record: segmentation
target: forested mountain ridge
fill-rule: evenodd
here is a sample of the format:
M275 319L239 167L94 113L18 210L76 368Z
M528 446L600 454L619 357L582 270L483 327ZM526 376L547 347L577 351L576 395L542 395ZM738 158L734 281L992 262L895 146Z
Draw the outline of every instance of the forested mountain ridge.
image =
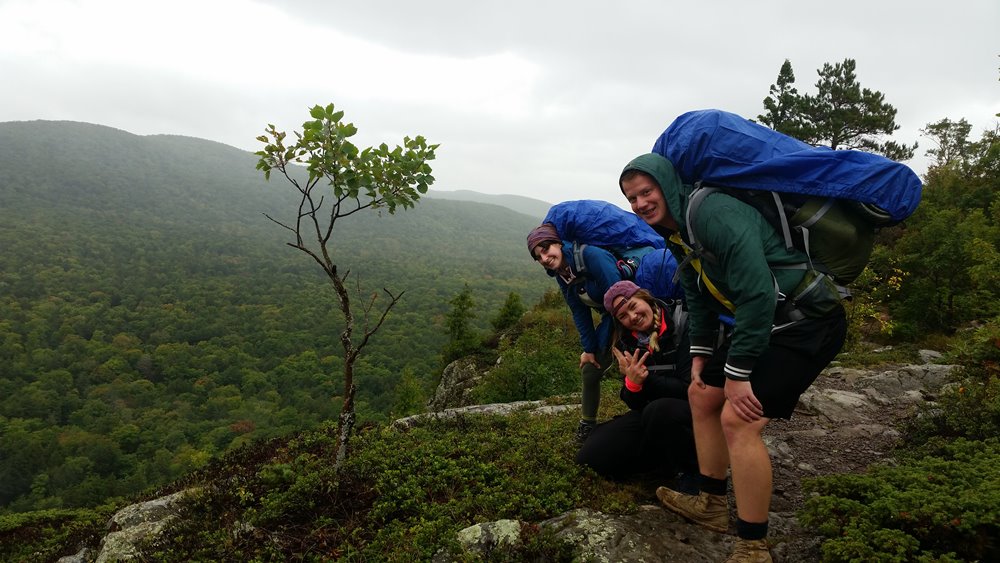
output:
M311 427L337 414L339 389L339 316L327 282L310 259L285 245L287 233L262 215L292 221L296 208L295 191L282 181L264 182L252 154L211 141L175 136L142 136L86 123L37 121L0 124L0 431L0 511L90 504L172 478L237 444ZM524 236L539 220L495 205L428 199L405 211L352 217L338 224L336 256L366 298L385 289L406 293L358 364L360 413L367 417L384 417L393 409L402 372L408 371L426 391L437 381L439 353L447 339L443 321L451 300L467 283L477 305L474 325L484 328L511 291L533 303L551 283L524 252Z
M500 205L536 218L540 221L544 218L552 203L517 195L501 195L485 194L469 190L458 190L448 191L431 189L426 196L438 199L444 199L485 203Z

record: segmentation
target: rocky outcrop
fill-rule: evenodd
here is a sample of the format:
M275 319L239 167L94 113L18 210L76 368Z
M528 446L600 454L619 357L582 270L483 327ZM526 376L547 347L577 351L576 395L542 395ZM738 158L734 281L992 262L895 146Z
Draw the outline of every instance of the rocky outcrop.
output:
M177 519L181 502L192 494L196 494L197 489L190 489L153 500L128 506L118 511L109 522L109 532L102 541L100 550L95 559L95 563L104 563L133 560L139 556L137 545L155 538L172 520Z
M608 515L587 509L577 509L542 522L538 526L551 532L556 539L575 546L578 559L597 563L642 562L649 563L682 561L687 562L715 562L725 559L733 543L733 537L694 529L681 518L654 506L641 506L636 513L623 516ZM522 522L514 520L502 520L468 527L458 533L458 541L466 553L486 554L500 547L518 547L521 543ZM441 552L434 558L435 563L445 563L462 560L457 556Z
M650 563L683 561L712 563L724 560L731 550L733 539L729 536L703 531L688 524L683 519L656 506L641 506L636 513L620 516L608 515L583 509L575 510L555 518L542 522L541 526L553 529L557 538L567 541L577 546L581 559L603 563L613 563L629 561Z
M445 368L441 380L427 406L428 412L438 412L450 408L464 407L472 404L471 395L472 391L486 375L478 368L475 361L471 358L462 358L452 362Z
M475 414L480 415L493 415L506 416L519 411L535 415L551 415L567 410L580 410L580 404L560 405L549 405L542 401L520 401L509 403L497 403L481 405L473 405L446 409L436 412L423 413L395 420L390 426L397 429L405 429L427 420L441 420L455 418L459 416Z
M522 523L516 520L506 519L470 526L458 532L457 537L459 543L466 552L484 554L500 548L519 548L523 543L521 539ZM460 560L446 549L442 549L432 558L432 563L451 563Z

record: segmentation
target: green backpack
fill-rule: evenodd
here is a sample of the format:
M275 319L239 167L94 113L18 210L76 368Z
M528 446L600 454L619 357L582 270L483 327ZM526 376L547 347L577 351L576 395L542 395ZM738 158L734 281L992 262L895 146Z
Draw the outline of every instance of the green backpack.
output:
M688 242L692 252L691 256L714 259L695 238L692 225L702 202L710 193L723 192L757 209L783 239L787 248L801 250L807 257L807 262L794 265L784 265L779 268L806 269L806 274L797 288L788 296L779 293L779 317L786 321L794 321L804 317L822 315L839 305L842 299L849 299L851 295L847 285L854 281L866 267L872 253L877 228L885 224L884 217L863 208L856 202L831 198L808 197L800 207L793 207L785 203L777 192L745 190L703 186L698 184L689 196L686 217Z
M756 208L776 230L788 249L798 249L807 255L808 262L796 267L818 271L831 277L838 285L845 286L853 282L865 268L871 256L878 224L857 207L856 202L830 198L810 197L799 207L794 208L784 203L777 192L759 192L703 186L698 185L690 195L687 211L688 239L694 247L698 247L691 225L703 199L713 192L723 192Z

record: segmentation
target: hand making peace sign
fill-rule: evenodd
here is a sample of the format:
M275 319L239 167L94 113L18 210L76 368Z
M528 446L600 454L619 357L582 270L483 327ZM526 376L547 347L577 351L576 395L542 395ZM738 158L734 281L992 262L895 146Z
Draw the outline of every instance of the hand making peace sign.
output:
M642 354L640 358L640 348L630 353L620 351L616 348L611 348L618 362L620 372L633 383L641 386L644 382L648 375L648 370L645 365L645 361L650 352L646 349L641 350Z

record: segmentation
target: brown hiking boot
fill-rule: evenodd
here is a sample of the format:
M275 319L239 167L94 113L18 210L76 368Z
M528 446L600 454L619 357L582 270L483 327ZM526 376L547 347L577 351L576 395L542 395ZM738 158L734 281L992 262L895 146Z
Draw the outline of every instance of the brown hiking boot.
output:
M726 563L772 563L772 558L768 550L767 543L765 539L754 540L738 539L733 553L726 561Z
M726 497L722 495L712 495L703 491L696 495L685 494L660 486L656 491L656 496L666 508L703 527L719 533L726 533L729 525L729 511Z

